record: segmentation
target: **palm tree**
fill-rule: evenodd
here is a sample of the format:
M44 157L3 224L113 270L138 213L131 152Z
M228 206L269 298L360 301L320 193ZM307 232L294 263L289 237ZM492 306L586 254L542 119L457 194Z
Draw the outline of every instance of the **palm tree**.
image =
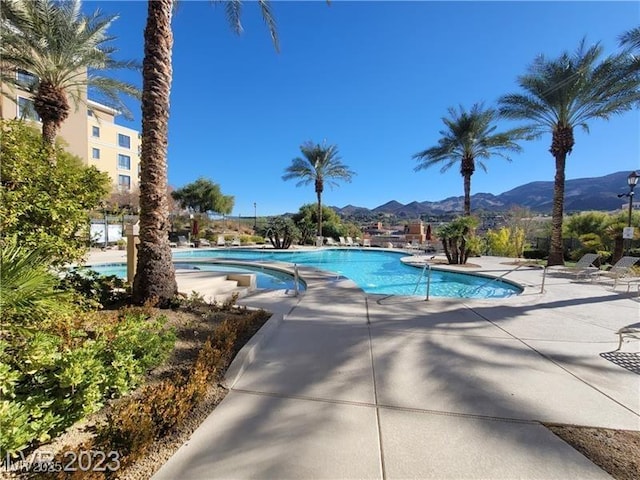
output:
M283 180L300 179L295 186L307 185L314 182L317 199L317 235L322 236L322 198L325 182L332 186L337 186L336 180L350 182L355 173L342 163L336 145L314 144L311 140L299 146L304 158L298 157L294 158L290 166L286 168L285 173L282 177Z
M599 62L602 50L599 44L587 48L583 39L575 53L565 52L555 59L548 59L543 56L536 58L526 74L519 77L518 82L524 93L504 95L499 101L501 114L508 119L527 120L531 122L526 128L536 137L548 132L552 135L550 152L555 159L555 172L551 240L548 265L564 265L562 232L565 180L565 168L567 155L571 153L574 145L574 128L579 126L588 132L588 122L597 118L606 119L631 109L640 99L640 77L636 69L631 68L632 57L623 53L612 55Z
M169 241L170 222L167 193L167 148L170 90L172 78L172 52L173 40L171 24L174 0L149 0L147 19L144 35L143 85L142 102L142 136L140 186L140 242L138 250L138 261L133 286L134 301L141 303L154 299L161 306L167 306L177 293L177 288ZM235 32L239 33L243 30L240 20L241 4L239 0L225 1L225 7L228 20ZM275 24L268 1L258 0L263 16L277 51L278 42Z
M421 163L414 169L418 171L442 163L441 172L445 172L457 163L460 163L460 173L464 180L464 215L468 217L471 213L471 201L470 197L471 183L471 178L475 171L477 163L486 173L487 168L482 159L487 159L495 155L511 161L504 151L520 152L521 148L515 141L524 137L522 129L509 130L502 133L494 133L497 128L494 124L498 116L497 112L492 109L484 109L483 104L474 104L468 113L461 105L458 111L453 108L449 108L449 118L443 117L442 120L447 128L439 133L442 137L438 140L438 145L419 152L412 157Z
M621 35L619 39L621 46L626 48L640 50L640 27L636 27Z
M0 59L11 68L3 68L0 79L3 83L30 92L33 97L33 106L42 123L43 144L52 152L56 137L62 124L69 115L71 107L69 100L77 107L86 103L87 88L109 100L113 107L125 114L130 113L118 94L123 93L139 98L139 89L132 84L99 75L100 70L134 69L139 67L134 61L117 61L112 57L116 50L107 43L114 39L106 33L117 16L102 16L99 10L88 16L82 15L82 0L71 0L64 2L52 0L1 0L2 27L0 41ZM55 155L51 153L48 160L55 164Z

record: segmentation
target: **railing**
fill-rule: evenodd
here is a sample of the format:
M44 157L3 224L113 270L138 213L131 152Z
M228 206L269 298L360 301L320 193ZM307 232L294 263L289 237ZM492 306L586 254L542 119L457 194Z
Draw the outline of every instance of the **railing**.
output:
M295 296L297 297L299 294L299 284L298 286L299 279L298 268L297 264L294 264L294 286Z
M425 263L425 265L421 272L421 273L416 283L413 294L414 294L414 296L418 289L420 283L426 271L428 270L428 273L426 287L426 296L425 300L428 301L429 299L430 294L431 272L432 271L431 266L429 263Z
M506 276L511 273L520 269L522 267L529 265L521 264L516 267L517 268L512 269L497 277L495 277L480 285L472 290L471 289L471 294L475 293L481 289L492 283L500 281ZM544 292L544 288L546 275L546 268L543 268L543 275L540 294Z

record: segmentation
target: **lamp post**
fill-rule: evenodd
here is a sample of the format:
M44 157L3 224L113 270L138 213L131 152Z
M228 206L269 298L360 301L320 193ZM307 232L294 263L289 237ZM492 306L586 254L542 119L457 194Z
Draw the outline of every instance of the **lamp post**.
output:
M256 202L253 203L254 209L254 232L257 231L257 206Z
M636 171L632 171L628 176L627 181L629 188L629 192L625 194L618 195L619 198L625 197L629 197L628 212L628 226L624 229L623 233L623 237L627 242L626 251L625 255L629 256L629 251L634 234L634 230L631 224L632 222L633 199L634 193L634 189L638 182L640 178L640 174Z

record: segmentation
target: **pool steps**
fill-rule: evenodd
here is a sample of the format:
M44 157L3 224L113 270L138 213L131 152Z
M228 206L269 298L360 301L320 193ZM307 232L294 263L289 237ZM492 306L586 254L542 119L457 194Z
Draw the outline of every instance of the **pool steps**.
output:
M187 295L194 291L200 292L204 297L206 301L214 301L220 303L224 302L236 294L241 298L256 290L257 287L256 274L248 273L235 273L204 271L189 269L176 269L176 277L179 291Z

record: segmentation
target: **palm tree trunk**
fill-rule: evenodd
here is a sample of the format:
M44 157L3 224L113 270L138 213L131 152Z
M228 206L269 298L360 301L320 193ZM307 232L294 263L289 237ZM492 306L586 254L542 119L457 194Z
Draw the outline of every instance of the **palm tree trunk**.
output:
M470 198L471 184L471 175L465 173L464 178L464 216L471 216L471 202Z
M318 219L317 226L318 230L317 234L318 236L322 236L322 204L321 199L322 191L320 190L316 190L317 198L317 215Z
M167 145L170 89L172 77L172 63L171 59L173 39L171 25L173 0L149 0L148 5L148 14L145 32L145 48L143 64L142 127L140 202L140 239L137 270L133 286L133 300L140 304L150 300L156 300L159 306L167 306L177 293L177 287L168 234L170 225L167 195Z
M562 231L565 182L565 176L566 152L558 152L556 156L556 172L554 182L554 194L552 212L552 223L550 249L547 266L559 265L564 265L564 251Z

